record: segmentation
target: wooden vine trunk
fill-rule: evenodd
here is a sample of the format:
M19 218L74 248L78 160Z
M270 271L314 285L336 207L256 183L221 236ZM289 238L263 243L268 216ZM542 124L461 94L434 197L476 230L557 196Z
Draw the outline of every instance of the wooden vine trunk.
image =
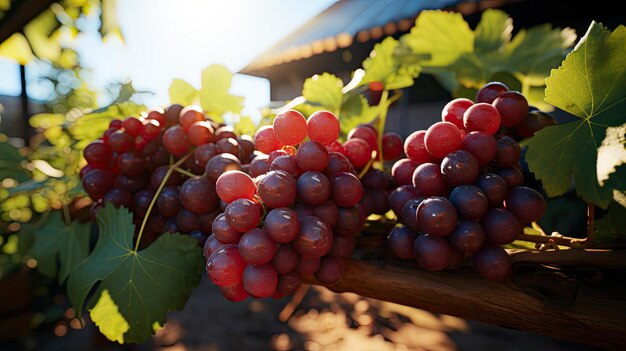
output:
M325 286L336 292L352 292L364 296L424 309L431 311L528 331L570 341L608 349L623 349L626 345L626 280L624 270L600 269L589 266L559 269L517 259L511 280L504 282L493 282L480 277L470 266L451 271L431 272L420 268L411 262L403 261L384 261L380 259L346 259L346 270L342 279L334 284ZM606 254L612 268L626 266L626 252L611 251ZM314 279L309 279L310 283L324 285Z

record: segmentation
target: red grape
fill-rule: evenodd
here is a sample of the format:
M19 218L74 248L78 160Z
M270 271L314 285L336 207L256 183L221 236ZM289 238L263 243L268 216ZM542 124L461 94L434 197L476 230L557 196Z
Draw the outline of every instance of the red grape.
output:
M421 130L414 132L407 137L404 143L404 151L408 158L420 164L434 161L434 159L426 149L424 143L424 139L426 134L426 130Z
M524 95L516 91L507 91L497 96L492 104L498 111L501 117L501 124L505 127L512 127L521 123L526 117L528 113L528 103Z
M417 237L417 233L413 231L409 228L401 225L394 228L390 231L387 238L387 242L389 246L391 253L395 256L402 259L414 259L413 247L415 240Z
M306 172L298 178L296 185L298 197L306 204L314 206L323 204L330 197L331 191L331 186L330 182L326 176L319 172Z
M261 215L260 210L257 204L251 200L241 198L243 199L238 199L230 203L225 210L225 218L229 225L234 229L240 232L245 232L254 228L259 224Z
M336 141L339 135L340 129L340 125L336 116L332 113L328 111L317 111L310 116L307 121L307 133L310 140L316 141L324 145L329 145Z
M263 229L256 228L244 233L239 242L238 246L241 257L248 263L255 265L262 265L271 261L275 254L278 248L278 243L271 238Z
M396 162L395 162L392 168L391 173L395 183L399 186L412 184L412 178L414 173L416 169L420 164L417 162L410 159L402 159Z
M300 168L303 172L312 171L322 172L327 167L329 159L328 152L322 144L314 141L307 141L299 147L296 153L296 159Z
M208 276L216 286L232 286L241 283L246 265L245 261L241 257L237 245L226 245L212 253L207 261L206 268Z
M175 125L166 130L163 134L162 141L164 147L172 154L176 156L181 156L186 153L189 149L189 143L188 139L187 134L180 125Z
M262 126L256 131L255 138L255 145L258 150L266 154L268 154L273 151L281 148L282 144L276 137L272 126Z
M303 256L314 257L320 257L328 253L332 247L333 237L333 233L329 225L319 218L312 216L301 218L301 232L293 242L292 245L296 252Z
M425 163L418 166L413 174L412 178L413 186L424 196L442 196L447 195L450 190L450 187L441 174L440 166L433 163Z
M444 157L451 152L456 150L460 147L462 139L462 133L455 125L449 122L437 122L427 129L424 139L424 145L429 154L435 158L440 159Z
M520 186L509 189L505 202L505 208L516 216L519 221L524 224L539 220L544 214L546 210L546 202L542 195L534 189L521 186Z
M271 264L265 264L260 266L248 265L245 269L243 275L243 285L246 292L251 296L258 298L263 298L272 296L276 289L278 284L278 276L276 271Z
M215 209L218 204L218 198L215 189L215 187L210 181L203 177L195 177L186 180L182 185L180 189L180 201L184 207L196 213L201 214L209 212Z
M337 172L330 178L331 190L331 196L333 200L338 206L349 207L356 205L362 197L363 192L363 188L358 178L351 173L343 172Z
M288 208L285 207L281 208L276 208L271 210L267 215L264 221L264 227L269 236L279 243L287 243L293 241L298 235L300 231L300 222L296 213L296 212Z
M437 237L441 237L449 235L457 225L458 217L455 207L450 201L443 197L428 197L418 206L416 215L421 230L426 233Z
M476 103L486 103L490 104L500 95L505 92L509 90L505 84L498 82L489 82L482 87L477 93L476 98Z
M501 122L501 118L497 109L489 103L477 103L469 108L464 115L464 123L465 129L469 132L474 131L478 131L493 135L499 130Z
M422 234L417 237L414 244L414 255L419 264L425 269L433 271L442 270L448 267L451 260L453 250L448 242L446 238L436 237L426 234Z
M228 171L219 176L215 186L218 196L224 201L228 203L241 198L253 199L256 192L256 187L251 177L243 172L236 170Z
M442 121L451 122L460 129L464 129L463 116L466 110L474 104L473 101L466 98L458 98L448 102L442 111L441 118L442 116Z
M213 142L214 140L214 133L213 129L211 125L208 121L201 120L192 123L189 127L187 131L188 136L189 140L192 144L197 146Z
M402 138L399 133L392 132L384 133L382 141L383 155L384 160L393 160L399 158L402 154L404 149L403 147L404 143Z
M296 196L296 183L292 176L283 171L269 171L258 184L258 194L265 205L271 208L286 207L294 203Z
M122 127L124 128L125 132L134 137L136 137L143 134L144 127L142 122L137 118L131 117L127 117L122 123Z
M202 110L199 106L190 106L183 108L180 112L179 117L179 121L180 125L185 132L189 131L190 128L193 123L199 121L204 121L205 117Z
M273 122L274 133L278 141L284 145L297 145L301 143L307 135L307 123L303 115L299 112L295 110L288 110L278 114L275 118Z
M508 254L503 248L496 246L487 246L472 255L472 262L476 271L484 277L490 280L499 281L504 281L509 277L512 271L512 263Z
M463 139L461 145L461 149L471 153L475 158L480 166L485 165L493 161L496 156L497 150L497 146L496 139L491 135L481 132L473 131L466 134Z
M370 145L364 140L359 138L355 138L345 142L343 145L346 151L346 156L355 168L361 168L365 166L370 160L372 156L372 149Z

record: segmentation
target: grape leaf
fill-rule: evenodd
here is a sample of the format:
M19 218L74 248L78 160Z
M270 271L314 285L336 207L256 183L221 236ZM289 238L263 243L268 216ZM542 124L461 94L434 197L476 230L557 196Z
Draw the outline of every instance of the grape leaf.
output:
M626 208L616 202L610 204L607 214L602 218L595 222L595 234L594 241L601 242L609 242L626 241Z
M147 108L143 105L128 101L119 103L110 105L104 108L93 111L92 113L86 114L78 118L75 122L70 124L69 129L75 139L80 141L85 140L91 141L101 137L104 131L106 131L111 120L125 118L130 116L137 115Z
M192 85L185 81L181 79L174 79L170 85L169 90L170 104L180 104L184 106L192 105L194 102L198 94L198 91Z
M243 107L243 97L232 95L228 92L231 86L232 74L225 66L215 64L203 69L201 76L201 88L199 92L200 102L203 109L208 112L220 115L226 112L231 112L236 114L240 113Z
M251 136L255 135L256 127L251 117L247 116L240 116L238 121L234 123L233 127L235 131L238 135L247 135Z
M26 159L20 155L18 148L15 147L7 142L0 141L0 179L10 178L22 182L29 179L29 172L21 165Z
M394 53L399 44L397 40L391 37L388 37L381 42L375 45L369 57L364 60L362 65L366 73L360 83L362 85L374 82L382 82L386 90L400 89L411 86L414 78L418 76L420 72L420 66L415 63L405 63L395 58Z
M303 85L302 95L308 103L319 105L325 109L335 113L341 108L342 100L343 98L342 89L344 85L341 79L329 73L324 73L306 79Z
M68 295L79 317L82 313L84 304L90 291L96 286L96 290L88 304L94 322L98 324L100 329L107 332L109 339L127 342L144 342L154 333L153 324L164 324L168 310L182 309L193 289L198 283L203 266L202 252L195 239L177 234L164 234L148 247L140 251L134 251L132 214L124 209L115 209L112 205L108 204L98 212L97 220L100 231L100 236L93 252L72 272L68 281ZM117 307L122 318L131 327L126 331L120 327L114 336L110 331L115 329L109 324L117 319L109 320L95 309L96 303L106 297L102 295L106 289L111 300Z
M618 126L626 123L626 65L623 59L626 55L626 27L621 26L612 32L593 21L588 31L558 69L554 70L546 81L546 101L580 118L580 120L546 128L538 132L528 143L528 151L526 157L530 169L541 180L548 196L559 196L567 191L573 176L578 194L586 201L606 209L613 196L613 188L620 179L616 172L603 186L600 185L597 172L598 150L606 135L607 127Z
M616 172L619 166L626 164L626 122L620 126L616 127L608 127L606 131L606 136L598 149L597 166L597 178L601 186L604 185L609 178L611 174Z
M74 221L68 226L65 224L60 211L55 211L50 214L42 228L36 228L34 224L26 224L24 230L20 231L20 235L29 236L32 243L26 253L38 261L37 270L48 277L58 277L59 284L63 284L72 270L87 257L89 249L90 231L90 224Z
M478 51L492 51L497 49L510 42L512 29L513 29L512 20L507 14L502 11L492 9L488 9L483 12L480 21L475 30L475 49Z

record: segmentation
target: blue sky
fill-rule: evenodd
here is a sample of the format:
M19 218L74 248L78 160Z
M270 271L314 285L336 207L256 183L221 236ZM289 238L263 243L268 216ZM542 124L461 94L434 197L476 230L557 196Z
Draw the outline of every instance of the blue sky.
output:
M223 64L235 73L273 44L331 5L335 1L327 0L272 0L256 1L252 0L218 1L186 0L175 1L161 0L118 1L118 17L125 39L125 45L115 39L102 42L97 34L98 20L85 23L86 33L80 35L74 44L81 58L82 65L90 70L88 81L93 88L104 91L109 82L132 80L138 89L152 91L154 95L145 97L144 102L151 106L168 104L167 90L172 79L182 78L198 87L200 82L200 73L203 68L213 63ZM246 106L248 110L263 106L269 102L269 86L268 81L244 76L235 76L231 92L246 97ZM19 67L9 60L0 58L0 94L18 95L20 90L19 79ZM28 66L28 94L34 98L42 99L49 93L48 88L37 83L37 76L41 69L35 63Z

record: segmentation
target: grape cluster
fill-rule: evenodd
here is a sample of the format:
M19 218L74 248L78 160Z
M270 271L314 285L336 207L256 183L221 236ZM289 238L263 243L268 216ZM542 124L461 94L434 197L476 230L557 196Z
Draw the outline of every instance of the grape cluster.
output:
M392 169L392 177L399 187L389 194L389 205L403 224L393 229L388 235L388 245L394 255L403 259L415 259L424 269L437 270L460 266L466 255L470 255L476 272L491 280L504 280L511 274L512 264L506 251L500 245L512 243L523 230L523 225L540 219L546 210L546 203L541 194L533 189L523 186L523 174L519 164L521 149L517 140L530 136L542 128L556 123L552 117L529 106L525 97L517 91L510 91L503 83L491 82L478 91L475 102L464 98L453 99L442 110L442 120L423 130L412 133L404 142L404 151L407 157L395 163Z
M147 246L163 233L184 233L196 238L201 246L212 230L213 221L221 211L219 200L215 188L215 180L226 170L241 169L253 158L254 144L250 137L237 137L232 128L215 122L209 118L196 106L185 107L173 104L166 109L154 110L138 118L130 117L123 120L112 120L101 138L89 144L83 151L87 164L80 172L83 187L93 200L92 219L105 202L128 208L134 215L136 235L143 229L140 246Z
M211 281L220 288L226 299L239 302L249 296L260 298L290 295L301 285L303 277L313 276L323 283L333 283L341 277L344 268L342 259L350 255L355 245L354 235L363 227L366 215L359 203L364 191L354 167L359 167L351 161L349 141L343 145L338 142L339 124L337 117L327 111L316 112L307 119L294 109L276 115L273 125L261 127L254 136L256 154L246 170L225 170L216 180L216 191L221 202L225 204L224 213L218 215L212 225L212 233L205 242L206 270ZM370 145L365 145L367 154L368 161L371 154Z

